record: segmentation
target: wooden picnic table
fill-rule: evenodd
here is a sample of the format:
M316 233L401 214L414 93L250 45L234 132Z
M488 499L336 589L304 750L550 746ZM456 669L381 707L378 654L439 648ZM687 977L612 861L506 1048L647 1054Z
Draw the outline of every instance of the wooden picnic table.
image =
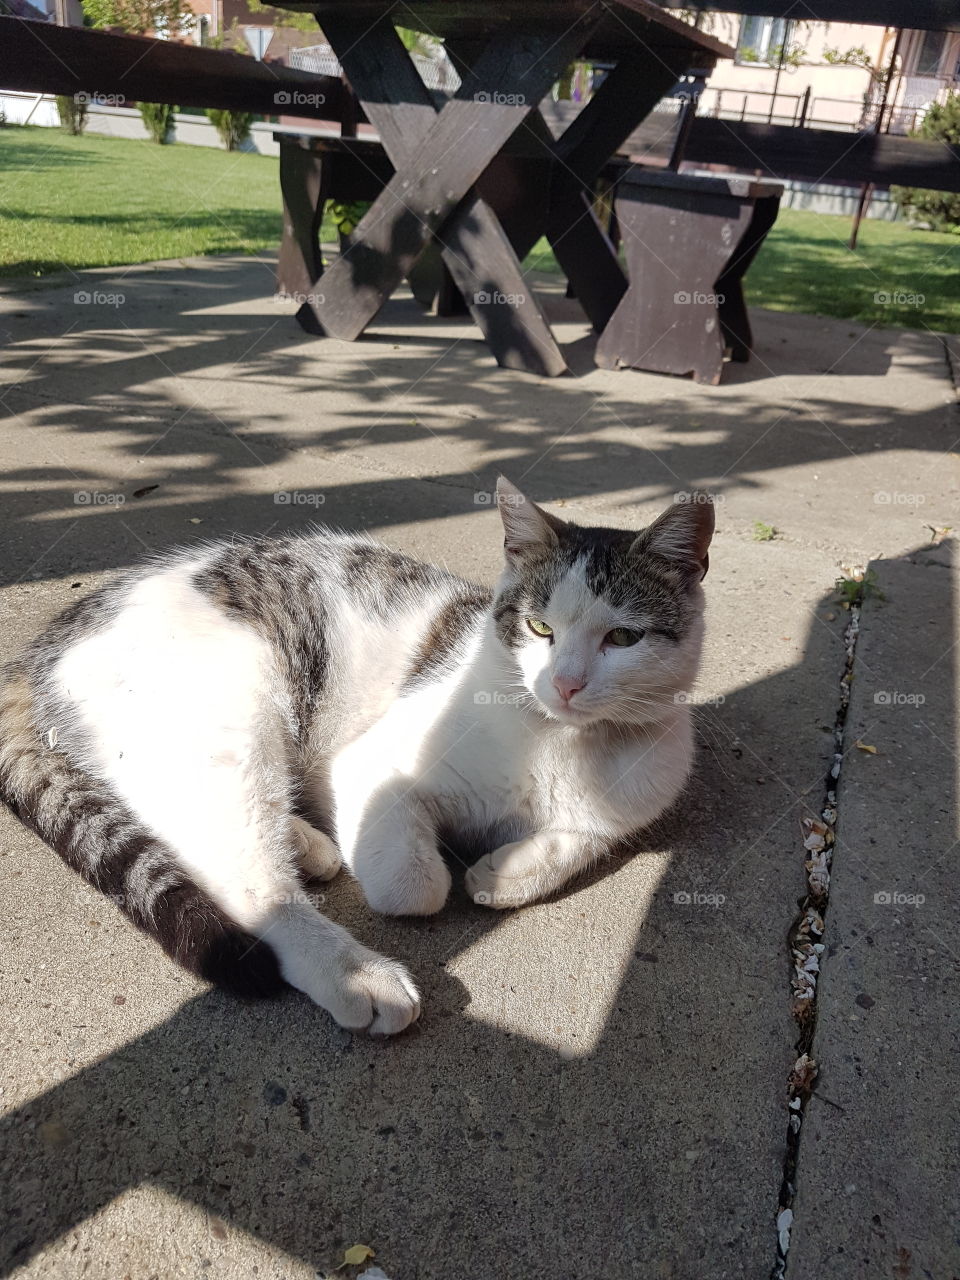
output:
M594 328L600 333L628 288L624 272L592 209L593 182L605 163L684 73L695 66L710 67L734 50L643 0L406 0L399 10L393 0L288 0L280 6L314 13L396 172L352 233L350 246L324 272L322 288L306 303L320 332L351 341L360 336L430 243L438 241L447 268L500 365L553 376L567 367L547 322L522 273L520 261L544 233ZM596 93L564 132L555 139L537 107L570 62L579 57L615 64ZM400 19L404 26L442 37L463 83L455 95L441 100L426 87L393 26ZM509 153L514 167L513 207L527 200L531 214L511 242L491 204L478 193L476 184L499 156Z

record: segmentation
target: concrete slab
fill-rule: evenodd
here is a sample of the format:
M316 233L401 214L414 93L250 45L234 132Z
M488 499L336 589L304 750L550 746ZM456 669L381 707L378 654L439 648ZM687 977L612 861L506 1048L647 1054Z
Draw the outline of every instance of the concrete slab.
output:
M876 747L876 755L851 747L844 768L826 936L829 941L820 982L816 1044L820 1073L804 1124L789 1277L847 1280L852 1276L949 1277L960 1273L954 1190L960 1173L960 1115L954 1078L960 1033L956 996L960 967L960 918L955 887L958 847L957 664L958 568L955 543L870 565L884 598L867 601L861 624L847 738Z
M352 1243L368 1243L391 1280L603 1275L766 1277L775 1259L774 1221L785 1150L787 1073L794 1056L785 939L804 881L797 818L816 810L830 756L844 618L830 600L841 565L918 545L925 521L950 524L958 482L955 406L940 340L765 314L758 362L715 390L655 376L591 370L582 321L562 297L547 297L577 376L548 382L498 371L465 326L423 319L404 297L385 310L371 338L354 345L306 339L264 294L265 263L219 260L84 275L80 282L3 295L0 326L13 336L0 365L0 515L9 585L0 592L0 658L11 655L56 609L147 550L201 537L289 528L313 519L377 531L391 543L489 581L500 558L496 519L485 499L499 468L584 523L642 524L678 490L708 483L723 497L709 581L710 628L702 691L700 768L684 801L637 853L562 898L507 917L485 915L460 895L436 920L412 924L373 917L346 881L330 886L327 909L369 943L406 960L424 985L427 1011L415 1034L387 1046L348 1038L298 996L264 1007L239 1005L180 974L4 813L0 833L10 928L3 962L3 1264L26 1276L325 1276ZM75 291L127 294L114 308L71 300ZM755 519L783 530L774 542L753 541Z

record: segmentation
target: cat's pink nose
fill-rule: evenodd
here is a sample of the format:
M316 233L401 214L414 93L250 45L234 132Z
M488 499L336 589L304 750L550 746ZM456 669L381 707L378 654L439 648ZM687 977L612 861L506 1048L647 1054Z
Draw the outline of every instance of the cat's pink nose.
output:
M579 691L584 687L585 681L568 677L554 676L552 682L554 686L560 694L561 698L566 702L569 702L573 695Z

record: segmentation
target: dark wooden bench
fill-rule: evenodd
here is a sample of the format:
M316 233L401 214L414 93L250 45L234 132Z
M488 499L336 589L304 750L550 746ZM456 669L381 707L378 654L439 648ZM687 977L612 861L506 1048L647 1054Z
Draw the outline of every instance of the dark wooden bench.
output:
M597 343L596 362L602 368L630 367L675 374L692 374L697 382L716 384L720 379L726 349L735 361L748 360L753 341L741 281L777 216L783 185L742 177L703 177L631 166L624 171L616 184L615 211L628 269L629 287Z
M325 207L329 199L344 203L375 200L395 172L380 143L373 139L276 131L273 136L280 148L280 182L283 205L283 230L278 263L277 292L295 298L306 298L323 272L319 233Z

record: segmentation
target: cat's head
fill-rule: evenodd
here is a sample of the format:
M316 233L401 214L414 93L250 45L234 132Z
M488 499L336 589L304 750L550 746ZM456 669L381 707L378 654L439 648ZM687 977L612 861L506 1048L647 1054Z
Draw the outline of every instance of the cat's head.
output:
M545 714L568 725L584 726L596 722L639 723L659 718L694 681L699 662L702 633L703 594L700 583L708 568L708 550L714 528L714 507L707 494L691 493L687 502L676 502L640 533L603 528L582 528L544 511L501 476L496 496L504 527L505 568L495 593L494 616L498 638L518 664L524 685Z

